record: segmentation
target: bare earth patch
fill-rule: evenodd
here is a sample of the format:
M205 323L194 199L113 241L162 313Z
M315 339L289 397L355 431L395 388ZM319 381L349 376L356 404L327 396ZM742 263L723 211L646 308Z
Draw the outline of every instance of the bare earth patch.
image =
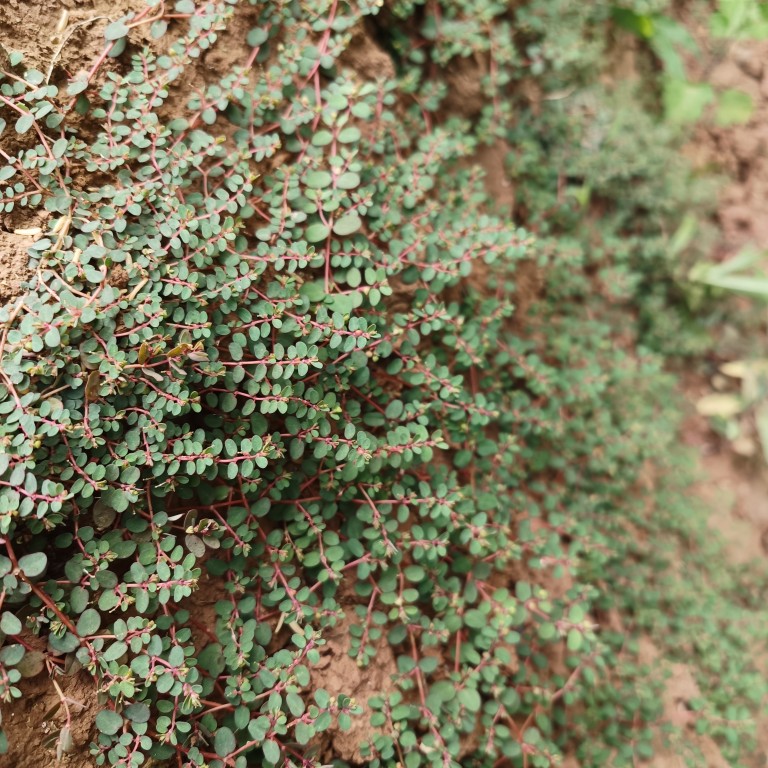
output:
M57 735L66 724L66 713L60 697L45 673L23 683L24 697L10 705L0 706L3 728L8 736L10 751L0 759L0 768L44 768L55 765L65 768L91 768L95 763L89 755L88 745L92 739L94 718L99 709L94 681L88 673L81 673L71 676L58 676L57 681L70 712L72 747L68 754L63 754L60 762L56 763L56 747Z
M338 691L355 698L363 707L372 695L380 695L385 698L397 690L393 679L397 672L396 662L391 648L384 637L377 643L375 657L367 667L358 666L356 658L350 656L351 638L349 634L349 625L360 623L353 611L349 610L344 621L340 621L333 630L326 632L327 643L323 648L320 662L310 670L313 689L323 688L332 695ZM365 764L360 748L363 743L371 741L383 731L370 725L368 713L362 716L353 718L351 728L345 732L336 725L326 734L329 740L326 757L344 760L356 765Z
M21 291L21 285L27 277L27 250L34 242L37 237L26 235L19 235L12 232L7 232L0 230L0 303L4 303L18 296Z

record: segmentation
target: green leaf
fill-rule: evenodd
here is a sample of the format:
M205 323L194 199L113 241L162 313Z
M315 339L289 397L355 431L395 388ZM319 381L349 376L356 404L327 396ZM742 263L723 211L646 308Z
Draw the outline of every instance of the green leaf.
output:
M487 618L484 613L477 609L468 609L464 615L464 623L471 628L480 629L486 626L487 622Z
M93 511L93 522L97 529L104 530L113 524L117 516L117 511L113 508L104 503L104 501L100 499L94 506Z
M47 556L44 552L39 552L23 556L18 561L19 567L26 577L30 579L35 579L42 575L46 569L47 565Z
M195 557L200 558L204 557L206 549L205 543L199 536L192 534L187 534L185 537L185 544L189 551L195 555Z
M111 710L102 710L96 715L95 722L97 729L102 733L109 735L116 735L123 725L123 719L121 715Z
M750 119L754 110L754 105L751 97L746 93L742 91L734 89L729 89L720 93L717 100L717 106L715 119L718 124L722 126L728 126L747 123Z
M7 635L18 635L22 630L22 623L15 615L5 610L0 618L0 631Z
M15 125L15 129L18 134L22 134L29 130L33 124L35 119L33 113L28 112L18 118Z
M65 631L62 635L49 634L48 639L48 644L53 651L60 653L69 653L76 650L80 644L78 637L69 631Z
M52 146L51 151L54 157L58 159L62 157L65 153L68 146L68 139L64 138L59 138L61 139L56 140Z
M59 332L56 327L51 327L46 333L44 339L46 346L53 349L57 348L60 344L61 340Z
M356 117L364 120L369 119L373 115L373 111L367 103L363 102L359 102L351 106L351 113Z
M580 651L583 646L583 642L584 638L582 633L576 629L572 629L568 631L567 640L567 646L570 651L574 653Z
M262 745L265 759L271 764L276 765L279 763L281 755L281 750L276 741L269 739Z
M338 138L341 143L353 143L359 141L361 137L361 130L355 126L349 126L340 131Z
M310 302L318 302L323 300L326 294L323 282L318 280L319 281L310 281L306 282L301 286L300 293L301 295L306 297Z
M27 651L24 656L18 664L16 668L24 678L31 678L41 673L45 665L45 654L39 651Z
M129 507L129 500L125 491L118 489L110 488L103 492L101 496L101 502L118 512L123 512Z
M20 644L14 644L10 645L7 645L0 649L0 663L6 666L13 666L19 663L25 655L25 647Z
M703 277L700 281L710 285L721 289L750 295L761 298L768 298L768 278L736 275L727 275L721 276L715 274Z
M337 188L345 190L351 190L356 188L360 185L361 181L359 174L352 172L345 172L339 176L336 182Z
M331 174L325 171L312 171L305 175L305 183L309 188L316 189L322 189L330 186L332 182L332 178Z
M329 234L329 230L327 226L320 223L309 225L305 231L305 237L308 242L313 243L319 242L325 240Z
M250 736L254 741L259 742L263 741L271 727L270 719L263 715L262 715L248 723L248 732Z
M254 48L262 45L268 40L268 30L261 28L252 28L247 35L247 44Z
M343 236L349 235L359 230L362 224L362 221L356 213L351 213L342 217L335 222L333 226L333 231L336 235Z
M663 97L667 119L673 123L683 124L695 122L702 116L705 107L713 101L714 93L710 85L703 83L696 84L684 80L666 79L664 84Z
M312 145L320 147L325 146L331 143L333 139L333 135L329 131L325 130L320 130L315 133L312 138Z
M78 634L82 637L93 635L98 631L101 625L101 616L99 612L92 608L87 608L80 616L76 627Z
M162 37L166 34L168 26L168 22L161 20L153 22L150 28L150 34L152 38L156 40Z
M219 406L223 412L228 412L234 411L237 406L237 397L231 392L220 394L219 399Z
M297 742L302 746L307 744L313 737L315 733L315 729L310 724L306 724L302 722L298 722L294 730L294 735Z
M655 15L653 19L654 33L650 43L652 49L662 62L667 76L675 79L686 80L687 76L685 62L681 52L686 51L695 55L702 55L695 40L685 25L667 16Z
M550 622L544 622L539 626L538 633L539 637L543 640L551 640L556 637L557 633L557 629L554 623Z
M137 702L126 707L122 714L132 722L140 724L148 722L151 717L151 710L147 704L141 702Z
M237 745L234 733L228 727L220 727L216 732L214 736L214 749L217 755L224 757L235 751Z
M477 690L473 688L463 688L458 693L458 702L469 711L473 713L479 712L482 705L481 697Z
M114 41L124 37L128 34L130 30L124 19L120 19L109 24L104 31L104 38L109 41Z
M612 12L614 21L617 25L631 32L644 39L649 39L653 37L654 33L654 25L652 17L648 15L636 13L628 9L620 8L614 8Z
M67 88L67 94L70 96L75 96L81 93L87 89L89 82L84 78L73 79L68 85Z
M691 243L698 229L699 225L698 217L688 212L683 218L674 234L670 237L668 248L668 253L670 257L675 257L681 254Z
M106 661L115 661L122 657L128 650L127 644L121 641L117 641L112 643L109 647L103 654L103 659Z
M449 702L456 697L457 692L455 683L448 680L441 680L432 684L429 690L429 699L435 702L437 706Z
M294 717L299 717L303 714L305 709L303 699L297 694L289 691L286 695L286 703L291 713Z
M362 281L362 275L359 269L354 266L347 271L346 276L346 281L349 286L353 288L358 288Z

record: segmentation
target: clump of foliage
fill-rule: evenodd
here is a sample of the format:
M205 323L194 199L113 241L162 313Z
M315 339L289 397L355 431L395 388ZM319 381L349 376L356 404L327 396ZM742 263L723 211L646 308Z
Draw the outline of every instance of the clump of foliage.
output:
M0 86L6 145L0 152L3 211L45 211L44 230L31 249L31 275L23 297L0 310L0 513L2 600L0 697L9 703L21 695L24 675L88 673L102 696L91 752L97 765L141 766L150 758L184 766L321 765L323 733L365 716L375 728L362 751L370 766L548 766L581 738L572 716L598 696L607 721L601 742L627 764L650 751L650 732L636 729L657 714L649 695L610 683L615 651L596 623L618 566L631 547L619 518L643 463L668 444L673 429L663 357L636 344L648 335L635 310L653 274L664 303L665 267L659 223L683 208L660 193L672 175L664 148L632 176L633 197L612 212L606 243L587 249L590 214L576 196L553 220L542 202L553 180L525 178L540 161L545 124L515 114L515 82L531 72L544 82L583 81L602 49L597 38L579 67L578 39L567 49L556 45L559 28L582 37L612 16L602 2L529 3L512 12L499 2L394 3L384 43L394 59L392 75L367 81L348 66L351 45L375 45L362 29L380 13L377 2L325 0L298 3L177 0L110 22L103 54L89 71L56 85L11 53ZM327 631L354 604L351 652L364 667L385 642L395 650L397 692L361 703L311 683ZM510 142L510 171L526 182L527 231L496 214L471 156L490 139ZM486 64L477 78L484 105L473 111L453 108L446 72L475 56ZM607 196L629 185L598 157L579 182ZM224 45L235 61L212 82L200 81L197 61ZM521 318L523 272L542 272L542 298ZM197 595L203 581L216 600L205 616ZM57 737L59 754L73 748L68 721ZM618 165L626 164L632 142L611 144ZM248 18L250 31L242 41L227 26ZM139 48L137 33L148 29L156 44ZM612 291L595 293L596 268Z

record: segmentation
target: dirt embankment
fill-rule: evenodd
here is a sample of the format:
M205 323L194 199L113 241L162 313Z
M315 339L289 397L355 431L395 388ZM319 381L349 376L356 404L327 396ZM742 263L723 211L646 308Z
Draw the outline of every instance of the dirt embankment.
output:
M723 235L719 248L721 258L750 242L768 250L768 64L768 41L734 45L709 76L717 88L737 88L750 94L756 107L749 124L730 128L702 127L690 148L691 156L703 166L723 168L732 179L723 191L717 219ZM51 76L52 83L87 66L103 48L103 27L129 10L144 8L143 0L65 0L54 7L44 0L6 0L0 19L0 47L22 51L30 64ZM725 444L714 440L705 421L692 415L683 438L699 452L703 478L696 492L712 509L711 526L724 536L732 564L739 564L764 555L768 525L768 483L763 475L739 465ZM23 701L3 709L3 726L11 740L12 752L0 759L1 768L37 768L53 764L55 749L44 738L62 727L65 709L58 694L43 675L27 684ZM349 654L342 632L329 637L328 651L317 671L317 684L333 688L337 679L342 680L360 700L390 686L388 670L396 668L391 654L379 656L375 674L364 678ZM26 250L35 238L29 231L41 224L21 211L0 216L0 302L15 297L26 274ZM62 683L62 696L72 715L72 736L77 749L61 762L65 768L85 768L93 763L87 752L96 700L93 682L73 676ZM665 695L665 719L684 728L691 726L690 714L683 704L698 695L695 681L686 665L673 665ZM506 146L496 145L483 149L476 159L488 171L488 187L502 208L513 214L514 195L503 171ZM351 48L347 63L365 78L381 72L387 61L373 59L378 50L363 38ZM357 744L373 734L358 724L352 733L331 735L333 751L354 762L360 760ZM711 740L693 735L711 768L727 768L727 764ZM768 764L768 718L761 723L760 754L755 756L755 767ZM651 764L656 768L675 768L684 764L681 757L662 750ZM538 275L532 274L528 285L524 274L521 280L521 302L537 292ZM687 384L691 400L704 393L709 383L695 379ZM659 652L647 641L642 648L643 660L653 665ZM220 72L233 62L211 56L207 65Z
M723 262L748 246L768 251L768 63L768 41L739 40L723 48L713 48L704 30L693 29L704 54L693 63L693 77L711 84L715 92L733 89L749 94L753 104L752 117L743 124L723 126L710 119L696 130L685 152L702 171L723 173L726 179L718 201L716 217L719 239L710 258ZM690 405L690 412L681 435L683 441L695 450L698 460L700 479L692 491L709 509L708 527L723 541L727 558L724 568L745 566L765 558L768 553L768 470L760 458L744 459L732 450L729 442L713 433L706 419L695 412L694 405L699 398L712 392L712 381L704 376L692 374L683 379L683 390ZM692 734L691 712L679 705L698 695L696 683L686 665L677 664L671 668L665 699L665 719L682 726L693 741L697 741L709 768L728 767L714 742ZM757 719L757 750L746 763L756 768L768 766L768 717L764 714ZM651 764L656 768L676 768L685 764L682 758L663 751ZM753 660L757 667L768 672L768 658L761 649Z
M722 253L732 253L747 244L753 244L763 249L768 248L768 64L768 41L738 41L727 48L724 57L709 70L708 80L716 90L735 89L750 95L754 108L751 117L745 124L725 128L712 125L700 129L691 148L695 162L720 169L727 173L729 180L722 193L718 213L718 221L722 235Z
M718 170L726 175L727 181L721 192L716 217L720 238L712 260L727 260L748 245L768 252L768 41L742 40L730 44L723 50L712 50L699 61L700 70L695 76L706 77L716 91L734 89L749 95L753 105L751 117L744 124L722 127L711 122L699 128L687 151L696 165L706 170ZM692 417L685 432L685 441L698 449L705 479L699 485L699 494L712 508L711 525L723 536L733 564L741 564L766 555L768 540L768 470L757 460L749 462L741 460L730 450L727 442L715 438L702 417ZM685 388L692 402L711 390L710 381L690 377ZM707 51L707 41L699 30L699 44Z

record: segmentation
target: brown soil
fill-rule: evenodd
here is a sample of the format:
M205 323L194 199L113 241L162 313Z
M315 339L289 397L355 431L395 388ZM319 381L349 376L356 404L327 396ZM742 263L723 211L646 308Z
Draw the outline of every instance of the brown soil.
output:
M338 622L335 628L325 634L326 644L323 648L320 662L311 668L311 686L314 690L321 688L332 694L342 692L364 706L371 695L380 695L386 698L397 690L393 680L397 672L396 662L391 648L384 637L375 644L374 660L366 667L359 666L356 659L350 655L351 643L348 626L360 623L353 610L347 609L344 620ZM371 742L385 730L370 726L365 717L352 718L352 727L344 732L336 725L324 735L324 748L326 763L338 758L357 765L366 764L361 752L361 745Z
M768 66L768 41L737 41L722 52L711 53L717 63L706 76L716 89L733 88L748 93L755 108L747 124L723 128L710 124L700 129L690 148L690 154L701 167L725 170L729 180L722 192L717 213L717 220L722 236L718 256L728 258L747 245L768 250ZM710 502L713 513L709 523L725 538L732 563L742 563L765 556L768 525L768 469L763 461L746 462L730 451L727 444L715 439L701 417L691 417L686 432L686 441L699 449L705 479L699 485L699 496ZM685 388L692 402L712 390L712 383L706 380L690 380Z
M7 232L0 230L0 303L8 302L18 296L21 292L21 285L27 278L27 250L35 241L37 237L31 235L17 234L13 232Z
M719 206L718 219L723 238L722 247L725 253L732 253L747 244L754 244L761 248L768 248L768 143L768 68L763 65L768 56L768 41L742 41L730 45L724 56L718 53L718 62L706 76L715 89L734 88L749 94L755 107L751 119L746 124L725 128L712 125L702 128L691 147L691 155L698 164L725 171L730 179L723 191Z
M353 34L349 45L339 60L344 68L356 73L363 80L375 81L379 79L392 79L395 75L395 70L391 57L381 49L361 25Z
M717 745L710 737L697 734L694 729L695 715L688 706L689 702L700 696L699 688L689 667L684 664L667 664L665 671L668 675L663 696L663 721L679 728L683 735L681 740L686 749L691 749L701 754L704 760L700 768L729 768ZM676 746L664 746L658 738L656 755L647 765L653 768L685 768L687 763ZM640 646L640 662L653 667L660 663L659 652L648 639L642 639Z
M724 51L709 51L709 56L699 60L698 77L706 79L716 90L732 88L748 93L754 104L753 114L746 124L727 127L718 126L713 119L699 129L686 152L703 170L724 172L728 179L720 197L716 217L721 236L712 258L725 260L747 245L768 250L768 68L763 65L768 59L768 41L739 41ZM728 561L723 566L740 566L766 557L768 545L768 471L760 458L749 462L733 453L728 442L715 435L704 418L695 413L694 404L702 396L712 392L712 382L705 378L690 376L683 382L690 413L682 432L682 440L697 451L701 477L693 490L711 511L708 521L710 528L723 540ZM665 696L665 720L683 727L691 745L699 746L710 768L729 768L712 739L695 735L691 727L692 714L684 703L699 694L696 683L687 665L675 664L670 667ZM758 750L749 763L757 768L768 765L768 718L763 713L758 720ZM683 759L666 749L651 764L656 768L676 768L684 765ZM768 664L768 659L757 657L752 660L762 669ZM645 652L650 662L654 660L655 650L647 645ZM699 41L705 50L707 46L703 33L698 30Z
M67 722L64 703L46 675L42 674L31 680L23 681L23 698L10 705L1 706L2 724L10 744L10 752L0 758L0 768L45 768L56 765L66 768L90 768L96 764L88 753L88 746L93 736L92 730L95 716L99 709L94 681L86 672L71 676L57 676L57 680L70 714L71 751L62 755L62 760L56 764L56 758L58 735Z
M58 0L55 4L44 0L5 0L0 17L0 44L5 48L22 52L26 64L46 73L53 67L51 81L56 83L58 74L65 72L72 74L90 64L105 46L103 31L107 24L130 12L143 10L146 4L141 0ZM66 14L66 25L63 30L59 29Z

